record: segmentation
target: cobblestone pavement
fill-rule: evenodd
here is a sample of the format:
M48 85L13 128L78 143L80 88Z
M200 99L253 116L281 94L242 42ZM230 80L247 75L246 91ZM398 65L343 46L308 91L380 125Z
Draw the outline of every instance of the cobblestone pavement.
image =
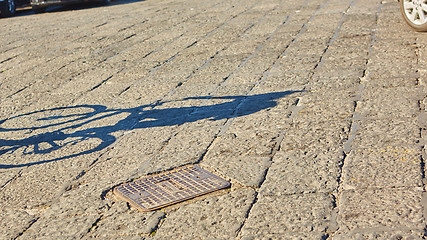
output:
M360 239L423 239L426 227L425 160L427 53L427 34L411 31L402 20L397 1L365 0L199 0L149 0L145 1L116 1L110 6L82 6L56 10L37 15L28 14L0 20L0 239ZM112 194L113 187L140 177L190 164L198 164L231 182L233 187L153 212L141 213Z

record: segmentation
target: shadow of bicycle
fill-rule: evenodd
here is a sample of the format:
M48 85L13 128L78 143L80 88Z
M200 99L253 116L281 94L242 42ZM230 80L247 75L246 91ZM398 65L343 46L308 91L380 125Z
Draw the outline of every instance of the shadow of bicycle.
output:
M247 96L235 96L213 97L209 96L188 98L178 101L203 100L206 105L199 106L162 108L166 102L159 102L154 104L125 109L111 109L101 105L81 105L57 108L31 112L6 119L0 121L0 136L11 136L6 139L0 139L0 155L17 153L34 156L38 154L46 156L32 162L9 164L0 163L0 169L15 168L36 165L56 161L63 160L96 152L107 148L117 140L115 134L121 131L129 130L180 125L205 119L213 121L238 117L255 113L264 109L276 107L276 100L296 92L294 91L286 91ZM209 102L221 101L210 106Z

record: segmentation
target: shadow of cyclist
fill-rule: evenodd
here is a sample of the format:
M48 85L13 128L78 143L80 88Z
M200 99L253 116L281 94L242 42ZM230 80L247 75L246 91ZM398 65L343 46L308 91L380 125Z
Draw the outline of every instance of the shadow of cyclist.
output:
M116 141L116 137L112 134L119 131L135 129L180 125L205 119L214 121L252 114L261 110L277 106L276 100L296 92L294 91L287 91L247 96L234 96L214 97L208 96L187 98L180 101L196 99L203 100L207 103L211 100L224 101L219 104L173 108L159 108L165 102L126 109L110 109L101 105L82 105L37 111L21 115L0 121L0 132L7 132L11 134L19 132L42 132L19 139L0 139L0 156L7 153L12 153L18 149L31 147L31 151L26 154L47 154L73 144L90 139L97 139L101 142L93 148L42 161L18 164L0 164L0 169L29 166L67 159L99 151L106 148ZM19 121L23 118L33 120L31 126L15 128L8 127L7 121ZM126 114L124 118L110 125L92 126L94 122L104 121L110 117L119 116ZM73 110L71 114L67 114L66 110ZM51 112L58 112L52 116ZM43 148L39 147L43 144Z

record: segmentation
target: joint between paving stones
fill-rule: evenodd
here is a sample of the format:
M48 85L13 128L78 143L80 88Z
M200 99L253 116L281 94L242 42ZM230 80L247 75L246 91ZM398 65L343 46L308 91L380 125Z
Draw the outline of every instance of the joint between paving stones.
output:
M315 71L322 65L324 61L323 59L332 44L338 36L342 26L345 20L345 18L351 7L354 5L355 1L356 0L353 0L344 12L340 20L336 29L335 30L334 34L329 40L327 45L322 54L318 63L314 66L313 71Z
M112 75L110 75L110 76L103 80L98 84L94 86L94 87L87 91L87 92L91 92L98 88L109 80L114 76Z
M22 88L12 93L4 98L5 99L8 99L12 97L17 94L19 94L19 93L24 91L33 85L34 83L30 84L29 85ZM1 102L4 100L2 99L0 99L0 103Z
M383 5L381 1L379 5L375 14L375 24L374 29L371 33L371 41L368 52L368 56L365 64L365 68L359 80L359 83L355 99L354 98L353 114L351 120L351 125L350 130L348 134L347 141L343 145L342 154L343 152L343 157L339 165L340 171L338 177L338 188L336 193L331 193L333 200L333 204L334 208L332 212L329 234L332 236L340 230L340 225L338 219L338 215L340 211L340 203L341 195L343 191L343 171L346 166L346 160L349 154L353 148L352 144L357 132L360 127L357 121L361 120L362 116L357 111L358 103L362 98L363 93L365 89L364 82L369 76L368 66L370 61L370 58L374 44L376 41L376 29L378 25L379 15Z
M6 62L14 59L15 58L19 56L17 55L10 57L4 60L0 61L0 64L6 63Z
M31 228L31 226L35 224L40 218L41 217L36 217L38 218L33 219L29 224L27 227L17 234L17 236L13 239L19 239L27 230Z
M92 230L96 229L97 226L100 221L102 220L103 214L101 214L95 221L92 225L84 235L85 235L89 234Z
M19 178L22 174L23 170L21 169L20 171L11 178L7 181L1 186L0 187L0 192L10 183L14 181L15 179Z
M427 182L426 175L426 150L425 146L426 142L426 137L422 134L426 132L426 126L421 123L425 120L425 113L426 109L423 101L427 98L426 93L423 92L420 100L418 100L419 113L418 120L419 128L420 148L421 153L419 157L420 157L420 170L422 177L422 199L423 215L425 227L424 228L424 236L427 236L427 197L426 186ZM421 80L420 71L420 60L421 56L420 52L420 48L417 44L415 49L416 59L416 64L418 67L417 72L419 75L416 80L416 86L421 87L424 91L425 87Z

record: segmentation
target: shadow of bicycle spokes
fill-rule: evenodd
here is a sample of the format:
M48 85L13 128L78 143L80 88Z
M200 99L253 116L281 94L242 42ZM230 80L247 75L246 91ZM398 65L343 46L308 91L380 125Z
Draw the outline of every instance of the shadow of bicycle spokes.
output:
M205 119L214 121L252 114L261 110L277 106L277 100L295 92L296 91L286 91L246 96L229 96L217 97L207 96L187 98L174 102L200 100L204 103L198 106L174 107L165 107L169 102L164 102L125 109L111 109L101 105L83 105L55 108L31 112L6 119L0 121L0 156L7 155L24 155L24 162L16 162L16 159L11 162L0 162L0 169L21 167L41 164L49 162L62 160L98 152L108 147L115 142L119 132L129 130L180 125Z

